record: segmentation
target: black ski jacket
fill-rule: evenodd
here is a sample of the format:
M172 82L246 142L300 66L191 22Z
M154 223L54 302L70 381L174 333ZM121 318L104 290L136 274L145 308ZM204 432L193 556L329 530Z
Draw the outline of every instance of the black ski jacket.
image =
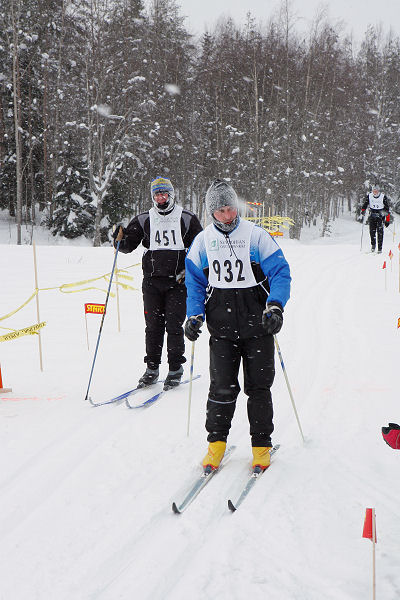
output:
M364 212L368 207L370 211L370 215L373 219L376 218L382 218L382 221L386 216L386 215L390 213L389 201L386 195L384 195L383 200L383 205L384 205L383 209L372 209L369 204L369 194L367 194L365 198L365 200L361 208Z
M182 238L185 248L184 250L170 250L164 249L153 251L149 250L150 242L150 219L148 211L133 218L126 228L124 228L124 236L120 243L119 250L123 253L129 253L136 249L141 242L146 250L143 255L142 262L143 273L144 277L167 277L174 278L185 269L185 259L186 253L198 233L202 231L202 227L196 215L188 210L183 209L181 219L181 230ZM117 244L114 240L115 248Z

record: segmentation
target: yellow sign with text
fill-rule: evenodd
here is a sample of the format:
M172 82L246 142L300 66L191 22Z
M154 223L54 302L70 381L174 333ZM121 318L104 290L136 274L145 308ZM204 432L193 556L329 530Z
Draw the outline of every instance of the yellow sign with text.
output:
M85 303L85 313L99 314L103 314L105 311L105 304L101 304Z

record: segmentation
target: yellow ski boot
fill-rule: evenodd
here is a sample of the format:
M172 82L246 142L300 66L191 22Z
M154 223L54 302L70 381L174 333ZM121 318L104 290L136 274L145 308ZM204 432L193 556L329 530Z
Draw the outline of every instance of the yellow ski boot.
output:
M210 442L208 447L208 451L202 462L203 468L206 469L206 467L211 467L212 470L216 470L219 466L222 459L224 455L226 447L226 442L220 441Z
M252 465L253 469L256 467L260 467L261 471L267 469L270 465L270 453L271 447L252 447L253 457L253 461Z

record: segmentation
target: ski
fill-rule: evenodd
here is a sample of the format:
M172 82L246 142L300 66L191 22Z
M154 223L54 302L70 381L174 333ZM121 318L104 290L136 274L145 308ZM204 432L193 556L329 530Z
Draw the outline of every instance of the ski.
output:
M172 509L175 514L180 514L186 510L186 509L193 501L207 484L223 467L236 447L234 446L229 446L226 450L224 456L218 469L212 470L211 468L204 470L202 474L198 476L198 477L194 484L190 487L182 501L180 503L172 502Z
M123 393L118 396L105 401L96 403L92 401L91 396L88 399L91 405L95 407L99 406L103 406L109 404L121 402L130 396L131 396L140 391L146 388L151 386L148 386L142 386L133 388L133 389ZM163 383L165 380L159 380L151 385L156 385L158 383Z
M175 386L165 390L164 389L158 392L146 400L141 402L138 404L131 404L129 401L129 395L125 397L125 403L128 408L133 409L141 408L146 407L152 404L157 401L166 393L172 390L176 389L181 385L187 384L191 381L189 379L180 382L178 386ZM201 375L197 375L193 377L192 381L198 379ZM143 389L145 388L140 388Z
M237 510L237 509L247 496L256 483L267 469L263 470L259 467L255 467L247 482L235 503L233 503L229 498L228 503L229 509L233 512ZM271 448L270 453L271 457L279 449L280 445L278 444Z

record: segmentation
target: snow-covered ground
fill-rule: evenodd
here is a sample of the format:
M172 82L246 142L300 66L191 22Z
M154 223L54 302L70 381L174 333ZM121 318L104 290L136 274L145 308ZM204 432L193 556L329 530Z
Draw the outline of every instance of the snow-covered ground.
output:
M107 283L104 279L80 286L95 289L67 294L55 289L40 291L40 319L48 324L41 331L44 371L40 371L37 335L0 343L3 384L14 391L0 395L0 600L215 600L322 600L363 600L372 596L372 542L361 537L366 507L375 507L377 520L376 574L377 599L396 600L400 597L400 453L385 445L380 428L389 421L400 422L398 373L400 336L396 323L400 313L398 237L386 230L383 255L375 256L360 252L361 225L347 215L334 223L332 236L323 240L306 231L301 242L285 239L280 242L292 269L293 287L279 340L306 442L302 441L278 360L273 393L275 412L274 443L282 444L270 468L235 514L227 510L227 498L235 498L246 476L251 455L245 397L240 393L230 439L237 447L230 461L182 516L173 514L170 507L199 469L207 444L204 426L208 381L208 334L204 331L196 345L195 371L203 376L193 384L190 431L187 437L188 385L168 393L160 402L140 411L130 411L123 405L94 408L84 400L100 323L99 316L87 315L90 351L87 347L84 311L85 302L104 302ZM119 268L126 268L134 281L124 280L138 291L120 290L121 332L117 327L116 297L109 300L90 393L97 402L132 388L143 371L144 337L140 265L141 250L118 257ZM75 245L36 231L39 289L95 278L111 271L114 254L110 247L92 248L82 239ZM12 226L0 220L0 319L23 304L34 290L32 245L16 246ZM36 304L34 299L12 317L0 321L0 335L36 323ZM390 248L395 256L391 264L388 257ZM385 288L384 259L388 265ZM366 229L363 247L369 246Z

